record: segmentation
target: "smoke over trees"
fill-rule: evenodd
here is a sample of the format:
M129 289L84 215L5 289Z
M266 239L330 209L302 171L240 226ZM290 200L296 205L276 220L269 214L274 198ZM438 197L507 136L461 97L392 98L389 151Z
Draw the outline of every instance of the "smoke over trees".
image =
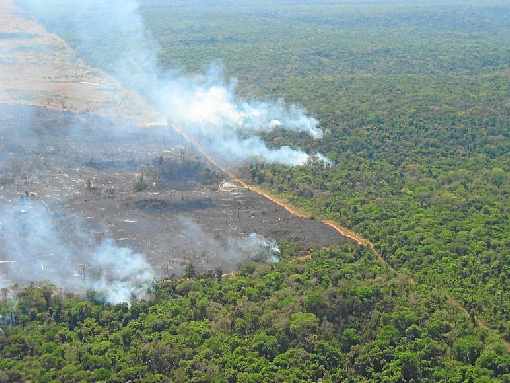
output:
M44 5L38 1L24 0L19 3L28 9L51 31L68 38L69 42L88 63L108 71L127 88L143 96L150 107L156 110L161 119L177 125L200 142L203 146L219 155L229 153L228 160L237 162L260 155L268 161L291 165L307 164L310 154L299 149L286 146L279 148L270 148L257 136L261 133L280 127L297 132L303 132L318 140L324 135L315 118L307 116L302 109L294 105L287 106L283 100L246 102L236 96L236 79L225 82L222 65L214 61L206 72L199 74L188 74L176 68L162 72L157 62L159 46L145 28L143 20L137 12L138 5L136 1L89 2L75 1L68 2L56 1ZM316 152L316 158L325 163L332 163L323 155Z
M3 268L5 282L24 285L45 280L64 288L69 292L84 293L88 289L94 289L106 301L112 303L127 302L144 297L151 291L155 276L154 272L142 254L133 253L129 248L117 246L114 240L106 238L99 244L93 232L79 217L65 215L56 211L48 211L42 203L22 201L14 206L10 206L0 213L0 241L5 259L13 262Z

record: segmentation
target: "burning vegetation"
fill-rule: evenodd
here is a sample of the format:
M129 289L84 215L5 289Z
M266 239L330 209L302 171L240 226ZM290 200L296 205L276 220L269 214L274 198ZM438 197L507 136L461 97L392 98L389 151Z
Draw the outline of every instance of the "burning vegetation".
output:
M202 75L160 74L155 61L157 46L144 29L134 3L132 7L76 3L76 19L65 27L75 28L78 51L74 51L62 40L34 21L33 17L4 0L2 4L8 18L0 41L3 45L0 98L3 103L1 116L0 199L1 285L47 280L76 292L97 288L111 302L127 301L144 294L155 280L181 275L191 263L198 272L233 271L249 261L276 262L279 255L278 242L296 243L296 249L305 252L313 245L327 246L339 243L339 234L318 222L292 216L286 210L235 182L206 152L210 153L233 169L241 162L254 156L273 162L296 165L306 163L310 156L298 148L268 148L258 135L282 127L319 139L323 136L316 120L294 105L287 106L283 100L246 103L235 96L235 81L223 82L221 69L215 66ZM37 2L26 2L25 7L41 18L52 31L61 32L61 20L51 5L42 9ZM109 71L108 75L87 65L80 57ZM97 36L115 39L98 46ZM28 77L15 75L21 69ZM3 52L12 52L9 58Z

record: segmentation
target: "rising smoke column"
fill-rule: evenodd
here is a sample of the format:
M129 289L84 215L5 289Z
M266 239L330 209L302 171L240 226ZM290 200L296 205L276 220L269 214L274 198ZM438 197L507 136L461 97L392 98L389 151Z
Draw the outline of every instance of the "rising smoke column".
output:
M100 246L97 246L91 259L91 268L98 267L101 271L101 275L98 279L92 278L92 283L88 283L95 290L104 293L104 299L108 302L129 302L132 298L143 297L152 287L155 277L153 269L147 262L144 254L135 253L130 249L126 247L118 247L113 239L104 239Z
M97 242L93 234L79 218L62 214L57 211L51 212L43 204L31 201L21 201L13 206L5 207L0 211L0 243L3 253L3 259L15 262L2 265L0 280L6 285L17 283L25 285L31 282L48 281L63 287L68 291L82 293L88 289L92 289L103 295L105 301L113 303L128 302L132 299L143 298L152 287L154 279L154 272L143 254L135 253L128 248L117 246L112 239L104 239L101 243Z
M323 133L318 127L318 122L315 118L307 116L303 110L293 105L287 106L283 100L259 102L244 102L236 97L236 81L224 82L222 68L214 64L205 73L192 75L175 71L163 73L158 69L157 58L159 46L146 30L142 19L138 12L138 2L131 0L96 1L60 0L47 1L37 0L18 0L20 4L30 10L51 31L64 36L69 35L73 37L71 43L89 64L97 66L110 72L126 87L144 96L147 101L162 117L197 139L205 149L210 148L228 153L232 161L241 161L257 156L265 157L266 161L292 165L302 165L312 159L329 164L329 160L319 152L311 157L302 150L285 147L273 149L268 147L256 134L280 127L298 132L304 132L316 139L321 138Z
M302 150L293 149L287 146L276 149L270 148L256 135L279 127L305 133L316 139L322 138L323 132L317 126L319 121L306 115L303 110L294 106L286 107L284 100L249 103L237 100L235 92L236 82L223 83L221 71L215 64L207 74L174 78L169 78L158 90L159 97L157 109L169 122L178 126L194 136L205 147L218 153L228 153L230 161L242 161L257 156L263 157L267 162L281 163L287 165L303 165L312 158ZM315 157L326 164L330 162L318 152Z
M185 216L179 216L173 229L173 235L170 241L170 247L174 247L180 249L186 249L189 254L203 254L210 268L219 267L226 272L233 272L240 264L252 261L262 262L265 263L270 262L275 263L279 261L280 251L276 243L268 240L262 236L255 233L250 234L240 238L229 237L221 243L213 237L206 234L194 220Z
M234 161L261 155L269 161L295 165L306 163L310 157L305 152L287 147L271 150L256 134L280 127L306 133L317 139L322 136L316 120L308 116L299 108L286 105L284 101L244 102L235 96L236 81L224 83L222 70L213 65L207 73L196 75L183 74L177 71L163 74L158 71L156 56L159 48L145 30L142 19L137 12L137 3L129 0L98 1L94 0L18 0L25 7L52 32L65 36L72 36L70 42L79 52L84 60L113 74L126 87L144 96L148 103L170 122L178 125L200 140L202 144L230 154ZM97 240L86 224L77 218L66 216L53 206L48 207L32 201L27 201L0 208L0 251L2 259L16 261L1 270L0 285L48 280L71 291L81 292L92 288L103 293L107 301L114 303L129 301L132 296L140 296L153 285L154 273L142 254L133 253L130 249L117 246L112 239ZM215 248L229 259L236 260L242 254L258 258L270 247L276 257L278 252L266 240L253 234L224 248L212 240L205 240L208 249ZM12 144L28 151L25 134L21 134ZM114 133L124 134L121 128ZM0 162L7 159L0 155Z

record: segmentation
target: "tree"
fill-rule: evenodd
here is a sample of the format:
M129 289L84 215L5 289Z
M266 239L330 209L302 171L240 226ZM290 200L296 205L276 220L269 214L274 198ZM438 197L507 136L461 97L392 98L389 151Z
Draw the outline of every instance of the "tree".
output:
M310 313L298 312L291 315L290 327L290 331L298 338L302 339L307 338L312 334L316 333L318 326L318 320L314 313Z
M192 263L188 263L186 266L183 276L185 278L192 279L196 277L196 272L194 267Z
M341 339L341 348L343 352L348 352L352 346L359 344L361 341L361 339L354 328L347 328L342 332Z
M398 355L398 359L400 360L401 366L402 375L405 381L409 381L418 379L420 375L420 361L417 355L414 353L408 351L402 353Z
M482 344L477 336L473 335L467 335L457 340L453 345L453 349L456 360L469 364L474 365L477 359L480 355L483 348Z

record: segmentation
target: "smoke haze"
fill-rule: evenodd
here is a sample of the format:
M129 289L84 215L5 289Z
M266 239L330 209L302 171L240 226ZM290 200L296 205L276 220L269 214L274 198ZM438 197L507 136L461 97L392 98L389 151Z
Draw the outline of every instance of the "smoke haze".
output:
M98 291L105 300L113 303L126 302L143 297L152 287L156 275L145 255L117 244L110 232L101 237L83 218L65 211L63 200L84 194L84 188L95 189L95 180L85 187L87 160L104 160L103 166L130 166L136 156L149 157L172 139L173 129L160 126L134 132L122 124L110 126L99 134L82 126L81 117L66 113L66 124L54 125L51 119L35 127L30 122L45 116L35 109L26 108L24 113L0 126L2 136L1 171L8 183L0 196L0 258L1 264L0 286L47 280L72 292ZM317 120L309 116L299 107L286 104L284 100L247 102L236 96L236 80L225 81L224 69L216 62L203 74L188 74L176 69L165 73L159 70L157 61L158 45L146 31L135 1L116 0L108 1L18 0L19 4L27 10L51 32L66 37L84 61L111 74L125 87L142 96L150 108L154 109L163 121L176 125L199 142L205 150L221 154L231 161L242 161L257 156L271 162L299 166L312 160L329 163L320 153L310 155L299 149L287 147L269 148L258 134L281 128L307 134L316 139L323 137ZM179 218L173 245L188 244L187 249L194 253L208 253L218 258L225 271L234 271L240 262L250 260L277 262L279 253L277 245L254 233L222 243L203 233L199 225L187 218ZM42 194L36 197L29 192L32 185ZM8 189L15 192L9 195L4 192Z
M212 64L206 73L193 75L183 73L178 70L163 73L159 70L157 62L158 45L146 30L141 17L137 12L138 4L134 1L116 0L107 2L91 1L70 1L54 0L50 2L39 0L24 0L19 2L43 22L51 32L73 37L71 43L86 62L110 72L126 87L144 96L149 105L165 120L178 126L199 141L204 148L219 149L234 153L233 161L240 161L261 155L266 161L291 165L306 164L311 157L301 150L288 147L268 148L263 141L256 137L257 133L268 131L276 127L306 133L316 139L321 138L323 133L315 118L307 116L303 110L293 105L287 106L283 100L245 103L236 96L236 80L225 83L223 70L219 64ZM313 158L328 164L328 160L318 152ZM72 8L72 13L61 14Z
M48 281L70 292L83 293L89 289L97 291L97 297L113 303L126 302L143 297L152 287L155 278L181 274L186 263L191 262L201 271L220 268L225 272L234 272L241 264L254 260L265 262L275 261L278 253L276 246L258 235L239 230L239 204L222 203L239 197L227 192L217 192L216 200L209 201L202 190L193 191L193 184L200 181L194 152L181 146L183 139L175 141L165 135L166 127L158 126L148 129L141 129L123 120L68 114L34 107L2 106L0 116L0 274L0 286L26 285L32 282ZM202 220L199 225L189 215L198 210L218 209L218 203L225 209L211 213L222 218ZM155 189L146 193L134 193L133 186L142 173ZM154 163L154 158L162 158L162 163ZM267 247L276 249L268 253Z
M185 248L189 254L202 254L202 258L207 259L214 259L216 264L225 272L234 272L238 265L251 261L266 262L278 262L278 256L280 252L276 243L266 240L263 236L252 233L240 238L228 237L226 243L221 243L205 233L190 217L180 216L177 221L173 231L174 239L170 246L174 246L177 248Z
M5 260L15 262L4 265L4 285L17 283L23 285L36 281L50 281L72 292L82 293L91 288L101 293L106 301L113 303L128 302L132 299L143 298L151 288L155 276L151 266L147 263L143 254L134 253L128 248L116 246L114 239L105 238L99 244L93 233L80 218L50 211L40 203L29 201L21 201L13 206L5 207L0 214L0 242Z
M0 276L0 287L16 284L25 285L37 281L47 281L60 286L71 292L82 293L90 289L98 292L100 297L106 301L114 304L142 298L151 290L156 277L154 270L148 263L144 254L137 253L126 247L118 246L112 238L98 239L96 234L81 218L64 214L58 210L50 211L43 204L32 201L21 201L13 206L5 207L0 213L0 241L2 258L6 263L2 265L3 276ZM247 261L278 262L279 249L276 244L254 233L242 238L229 238L226 246L204 233L200 227L190 218L182 216L176 220L169 246L185 254L202 254L202 258L211 258L226 272L232 272L240 264Z

